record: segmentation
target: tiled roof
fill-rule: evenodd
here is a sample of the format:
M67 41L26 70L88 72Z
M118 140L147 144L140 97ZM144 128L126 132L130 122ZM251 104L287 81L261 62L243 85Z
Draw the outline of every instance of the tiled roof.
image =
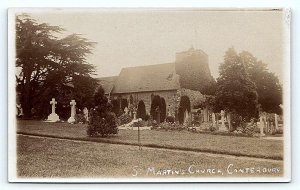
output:
M114 86L111 93L121 93L142 92L156 91L171 90L176 90L180 88L179 80L179 76L175 73L175 63L165 63L167 64L162 64L142 66L132 67L123 68L115 81Z
M103 77L96 79L98 80L100 85L101 85L105 92L105 94L109 94L111 91L113 87L114 83L118 76L112 76L110 77Z

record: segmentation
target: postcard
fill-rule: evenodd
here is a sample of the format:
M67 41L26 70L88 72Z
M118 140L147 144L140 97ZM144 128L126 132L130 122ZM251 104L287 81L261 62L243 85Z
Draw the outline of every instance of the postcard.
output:
M13 8L8 10L8 98L8 137L8 177L10 182L64 182L69 183L158 182L289 182L291 177L290 68L290 26L291 10L284 8L269 9L171 8Z

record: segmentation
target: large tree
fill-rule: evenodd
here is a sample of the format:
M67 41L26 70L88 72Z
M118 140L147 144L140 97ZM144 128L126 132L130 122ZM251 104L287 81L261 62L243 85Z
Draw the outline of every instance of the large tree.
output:
M38 108L43 107L41 104L49 104L50 97L66 97L68 102L70 98L75 99L79 98L82 102L82 105L86 105L90 100L83 100L86 96L85 92L91 92L91 97L95 89L83 89L84 86L90 86L95 88L95 80L90 76L94 70L94 66L86 62L86 56L91 53L91 51L95 43L89 41L85 38L77 34L73 34L63 38L58 38L54 35L64 30L60 27L56 26L52 26L46 23L38 23L33 19L25 15L20 15L16 17L16 66L20 72L16 75L17 83L17 90L20 95L20 99L24 112L25 117L29 117L31 113L31 109L37 106ZM86 81L85 85L82 84L82 81Z
M258 96L256 90L256 86L254 82L252 82L241 59L234 49L230 48L225 54L224 59L224 63L221 64L219 69L220 75L217 80L216 103L219 109L223 109L230 113L231 112L237 113L245 118L256 117L257 115Z
M261 61L260 61L250 53L246 51L244 51L238 55L240 56L242 62L245 66L249 75L250 79L254 82L257 88L258 98L258 102L260 106L260 110L273 113L278 113L278 115L281 111L280 104L282 104L282 87L277 76L273 73L269 72L266 64Z

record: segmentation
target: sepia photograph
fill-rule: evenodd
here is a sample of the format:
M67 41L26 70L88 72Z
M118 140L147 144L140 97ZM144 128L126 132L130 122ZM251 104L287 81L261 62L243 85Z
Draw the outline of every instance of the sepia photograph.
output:
M291 10L282 8L271 9L211 8L207 9L181 8L18 8L11 8L8 13L8 177L10 182L99 182L103 183L124 182L290 182L291 176L290 71L290 28Z

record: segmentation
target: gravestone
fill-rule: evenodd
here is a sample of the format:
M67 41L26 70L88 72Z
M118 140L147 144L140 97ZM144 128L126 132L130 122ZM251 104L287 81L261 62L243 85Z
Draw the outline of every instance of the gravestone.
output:
M134 118L133 116L134 120L138 119L136 118L137 114L137 111L135 107L133 110L133 114Z
M47 121L50 122L55 122L59 121L59 117L55 112L55 110L56 106L54 106L58 103L55 101L55 98L52 98L52 102L51 100L50 103L52 106L52 113L48 116Z
M70 102L71 108L71 115L69 119L68 118L68 123L74 123L75 122L76 108L76 106L75 108L76 104L75 100L73 100Z
M264 128L265 124L264 121L264 117L262 116L260 116L260 135L261 137L265 136L264 132Z
M227 129L225 125L225 111L223 110L221 110L221 126L219 127L219 131L227 132Z
M129 110L126 106L124 110L124 111L126 115L129 113Z
M279 130L278 129L278 116L275 112L274 118L275 116L275 131Z
M189 118L189 114L187 110L186 110L184 114L184 123L186 123L187 122Z
M172 116L171 111L171 106L169 104L168 109L168 114L166 115L171 116Z
M84 117L86 121L89 121L89 114L88 116L89 112L88 109L85 107L83 110Z
M216 127L216 118L215 113L212 113L212 119L213 127Z

